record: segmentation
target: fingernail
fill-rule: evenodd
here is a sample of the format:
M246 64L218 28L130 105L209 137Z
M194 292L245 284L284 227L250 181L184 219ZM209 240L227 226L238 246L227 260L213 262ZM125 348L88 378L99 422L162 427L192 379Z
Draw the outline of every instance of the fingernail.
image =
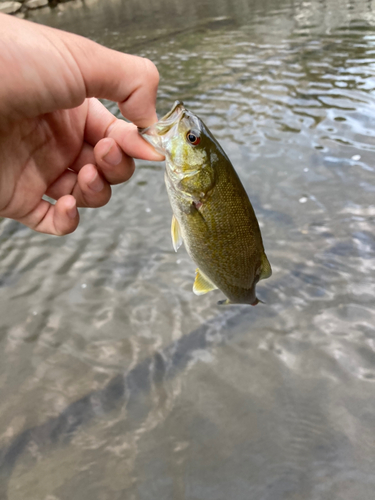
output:
M99 192L103 190L104 186L104 183L99 174L96 171L96 174L93 180L89 183L88 184L89 188L95 192Z
M118 165L121 161L123 156L121 151L117 145L112 145L112 146L103 158L103 160L109 164L114 166Z
M68 205L72 205L67 209L67 213L68 215L71 219L75 219L77 215L76 199L72 199L69 203Z

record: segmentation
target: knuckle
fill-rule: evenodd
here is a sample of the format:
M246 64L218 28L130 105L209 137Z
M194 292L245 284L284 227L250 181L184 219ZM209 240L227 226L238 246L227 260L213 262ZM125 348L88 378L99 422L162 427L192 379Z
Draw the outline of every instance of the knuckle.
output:
M106 186L101 193L100 193L93 195L91 191L91 193L85 193L83 197L83 201L82 206L88 208L99 208L105 206L109 201L111 197L111 190L110 186Z
M150 84L154 87L156 88L157 87L159 83L160 77L158 70L156 66L150 59L144 58L144 62L147 74L147 79Z

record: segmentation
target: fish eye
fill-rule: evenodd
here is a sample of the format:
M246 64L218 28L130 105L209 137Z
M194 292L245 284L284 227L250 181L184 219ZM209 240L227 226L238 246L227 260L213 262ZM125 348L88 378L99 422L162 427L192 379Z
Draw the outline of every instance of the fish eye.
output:
M195 146L199 144L201 139L198 132L194 130L191 130L187 132L186 137L189 143Z

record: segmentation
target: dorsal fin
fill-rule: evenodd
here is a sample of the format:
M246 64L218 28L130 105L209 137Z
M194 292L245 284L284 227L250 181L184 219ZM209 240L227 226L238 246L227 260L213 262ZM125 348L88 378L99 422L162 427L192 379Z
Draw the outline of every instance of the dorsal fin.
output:
M171 231L172 241L173 247L176 252L181 245L183 241L181 232L179 224L177 220L174 215L172 216Z
M217 286L212 283L205 275L203 275L201 271L197 268L196 273L196 275L193 288L193 292L197 295L202 295L212 290L218 289L217 288Z

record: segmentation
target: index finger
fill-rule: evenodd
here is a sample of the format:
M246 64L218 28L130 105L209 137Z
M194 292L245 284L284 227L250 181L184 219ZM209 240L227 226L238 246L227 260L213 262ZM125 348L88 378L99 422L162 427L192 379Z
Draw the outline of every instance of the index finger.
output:
M118 119L101 103L96 99L93 98L88 100L88 106L85 130L85 141L94 146L103 138L109 137L114 139L128 157L143 159L151 161L160 161L164 159L155 149L142 138L138 131L136 126L123 120Z

